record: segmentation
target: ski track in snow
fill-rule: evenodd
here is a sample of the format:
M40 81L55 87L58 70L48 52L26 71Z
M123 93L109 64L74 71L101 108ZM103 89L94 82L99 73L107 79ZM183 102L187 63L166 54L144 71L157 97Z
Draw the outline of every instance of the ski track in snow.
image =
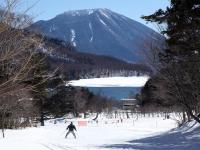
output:
M52 32L56 30L56 28L54 24L50 27L49 32Z
M89 26L91 33L90 43L91 42L93 41L93 34L92 23L90 21Z
M75 40L76 34L74 29L69 30L71 31L71 42L74 47L76 47L76 43Z
M103 25L107 27L106 23L101 19L99 17L99 20Z
M97 15L98 18L101 23L106 27L107 27L106 23L101 19L99 15Z
M115 36L120 36L112 30L100 17L101 16L97 15L98 18L101 23L106 27L109 32L111 32L111 34L113 34ZM113 20L108 16L101 10L101 12L100 10L101 14L110 20ZM115 25L115 26L119 27L118 26L116 23L112 21Z
M100 10L100 13L108 19L110 19L110 17L103 11L105 10Z

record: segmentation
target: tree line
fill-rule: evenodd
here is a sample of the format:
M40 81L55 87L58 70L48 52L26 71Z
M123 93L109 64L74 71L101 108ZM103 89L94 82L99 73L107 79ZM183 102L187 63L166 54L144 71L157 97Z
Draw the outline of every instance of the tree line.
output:
M152 111L156 110L172 112L181 112L183 117L182 123L189 121L193 119L200 123L200 63L200 1L196 0L171 0L169 5L166 10L158 9L154 14L147 16L143 16L142 18L150 22L154 22L158 24L162 32L161 33L165 36L165 40L159 40L154 43L147 43L151 47L151 51L145 52L148 64L152 67L153 72L151 77L141 91L141 93L137 96L138 102L144 110L148 111ZM156 45L157 42L159 42L160 46Z
M107 56L103 56L86 53L78 52L75 47L73 47L70 43L64 42L60 40L46 37L44 37L44 44L40 47L39 51L44 52L47 54L49 63L51 64L51 68L54 69L58 67L59 65L59 69L62 73L64 69L64 71L68 76L70 80L74 79L83 78L106 77L121 76L133 76L138 75L150 74L151 70L146 65L137 63L130 63L114 58ZM51 49L51 51L47 51L47 49Z

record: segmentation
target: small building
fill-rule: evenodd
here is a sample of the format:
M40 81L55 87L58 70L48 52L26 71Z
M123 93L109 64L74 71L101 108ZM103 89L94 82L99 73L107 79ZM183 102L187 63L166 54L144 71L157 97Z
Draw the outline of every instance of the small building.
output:
M122 106L123 110L135 110L137 107L137 103L136 99L121 99L122 101Z

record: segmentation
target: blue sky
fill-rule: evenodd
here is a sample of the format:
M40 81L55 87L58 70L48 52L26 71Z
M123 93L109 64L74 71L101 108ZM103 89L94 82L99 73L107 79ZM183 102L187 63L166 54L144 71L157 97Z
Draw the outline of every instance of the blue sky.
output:
M31 12L32 15L35 16L35 21L40 20L47 20L52 18L59 14L69 10L87 9L90 8L107 8L124 15L130 18L140 22L144 24L146 24L146 22L139 18L143 15L147 15L151 14L160 8L167 8L165 7L169 5L169 0L23 0L23 4L26 6L29 6L35 3L36 3L32 9ZM146 25L150 27L156 29L155 25L149 24Z

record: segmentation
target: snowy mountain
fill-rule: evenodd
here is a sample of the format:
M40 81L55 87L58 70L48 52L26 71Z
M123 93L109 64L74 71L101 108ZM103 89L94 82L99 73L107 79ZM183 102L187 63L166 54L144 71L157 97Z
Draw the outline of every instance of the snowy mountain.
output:
M69 11L59 15L52 19L47 21L39 21L30 26L29 30L42 33L42 34L52 38L56 38L63 41L70 42L78 51L90 53L94 54L111 56L117 58L128 61L134 62L138 62L141 58L141 56L138 56L138 52L142 49L147 48L144 46L147 41L158 39L162 36L160 35L144 25L131 19L107 9L87 9L85 10Z

